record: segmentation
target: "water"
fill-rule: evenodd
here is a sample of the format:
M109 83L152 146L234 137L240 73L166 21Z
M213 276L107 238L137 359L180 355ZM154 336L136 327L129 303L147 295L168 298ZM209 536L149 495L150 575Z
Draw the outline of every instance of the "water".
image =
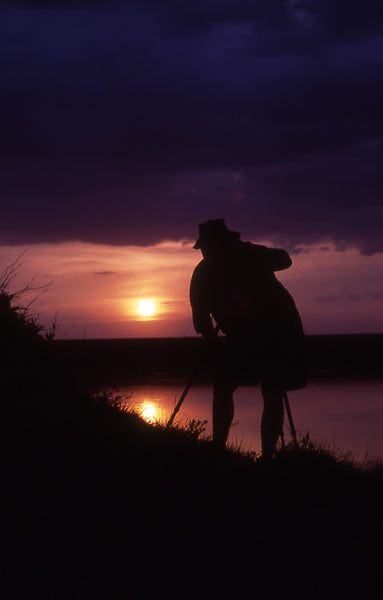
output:
M383 381L321 381L311 382L305 389L288 392L293 419L299 437L309 432L311 439L325 444L330 448L336 448L342 452L351 451L357 460L373 462L378 461L383 462ZM119 394L130 396L127 402L142 414L146 420L166 423L185 387L186 381L165 380L158 382L140 383L133 387L119 389ZM260 453L260 422L262 407L262 399L259 387L242 387L237 389L234 395L235 405L235 415L228 442L247 450L254 450ZM208 420L205 435L211 435L211 413L212 393L211 386L206 384L194 384L188 393L174 422L184 425L191 419ZM285 438L290 440L290 433L285 418Z

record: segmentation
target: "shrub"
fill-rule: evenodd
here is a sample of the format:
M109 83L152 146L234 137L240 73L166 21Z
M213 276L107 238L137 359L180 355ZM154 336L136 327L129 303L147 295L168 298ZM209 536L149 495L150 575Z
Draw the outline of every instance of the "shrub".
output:
M23 375L26 371L31 372L36 371L36 366L40 364L46 354L46 343L54 338L56 327L56 322L53 323L52 327L48 330L39 323L38 316L32 312L31 306L48 286L34 286L33 281L17 291L11 291L10 288L13 281L18 274L21 267L20 256L15 262L4 269L0 276L0 351L2 358L1 368L3 381L9 378L12 379L12 371L18 370L18 377ZM31 291L37 291L33 300L26 304L22 302Z

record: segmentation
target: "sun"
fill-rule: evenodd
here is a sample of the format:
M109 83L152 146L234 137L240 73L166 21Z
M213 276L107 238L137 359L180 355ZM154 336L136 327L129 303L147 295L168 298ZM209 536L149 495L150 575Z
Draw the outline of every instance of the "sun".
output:
M148 317L153 315L155 311L155 307L154 303L150 300L145 299L145 300L140 301L138 305L138 312L141 316Z

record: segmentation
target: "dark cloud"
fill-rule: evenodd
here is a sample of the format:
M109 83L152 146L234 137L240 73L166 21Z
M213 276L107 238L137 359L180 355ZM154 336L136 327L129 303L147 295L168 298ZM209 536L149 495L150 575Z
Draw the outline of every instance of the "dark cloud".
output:
M291 247L302 242L333 240L339 245L355 244L367 253L383 250L382 229L383 87L383 4L373 1L309 1L201 0L191 1L83 2L12 2L4 5L0 28L3 50L1 62L3 90L1 98L2 137L0 147L2 158L0 243L19 243L76 239L113 243L153 243L163 238L193 238L199 221L220 215L247 237L270 237Z

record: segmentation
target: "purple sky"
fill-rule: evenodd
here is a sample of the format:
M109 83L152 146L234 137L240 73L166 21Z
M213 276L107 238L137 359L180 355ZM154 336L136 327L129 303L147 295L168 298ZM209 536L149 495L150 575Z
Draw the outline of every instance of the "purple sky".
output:
M383 3L379 0L227 0L47 1L1 2L0 34L1 54L1 111L0 244L27 244L75 240L107 244L153 244L165 239L195 239L199 222L209 218L225 217L231 228L241 231L244 239L270 239L292 251L295 245L332 240L338 248L356 246L364 253L383 252Z

